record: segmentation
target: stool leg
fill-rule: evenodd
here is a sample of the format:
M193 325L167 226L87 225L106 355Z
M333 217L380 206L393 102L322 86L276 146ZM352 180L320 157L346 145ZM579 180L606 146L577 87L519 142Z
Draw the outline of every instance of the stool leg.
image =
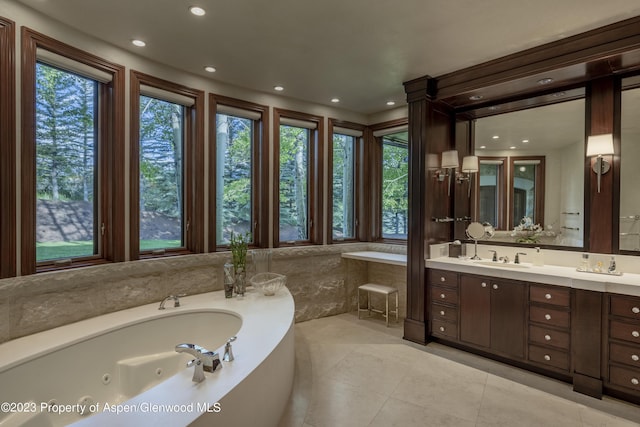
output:
M358 319L360 319L360 290L358 287L357 296L357 305L358 315Z
M398 321L398 292L396 292L395 297L396 302L395 306L395 310L396 324Z
M371 292L367 291L367 303L368 315L370 318L371 314L371 308L370 293Z
M390 326L389 325L389 316L390 318L389 309L389 294L387 294L386 297L386 327Z

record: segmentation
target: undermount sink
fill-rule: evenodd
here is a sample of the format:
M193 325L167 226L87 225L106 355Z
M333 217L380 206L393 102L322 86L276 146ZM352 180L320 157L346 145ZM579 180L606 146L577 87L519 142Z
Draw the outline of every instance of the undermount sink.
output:
M473 264L491 267L507 268L520 269L525 269L530 268L530 266L525 264L503 263L504 262L482 261L478 261Z

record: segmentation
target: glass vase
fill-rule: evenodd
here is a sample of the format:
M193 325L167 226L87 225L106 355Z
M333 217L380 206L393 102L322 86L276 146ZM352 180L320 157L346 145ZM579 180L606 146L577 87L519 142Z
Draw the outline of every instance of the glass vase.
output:
M234 289L235 281L233 263L224 263L224 284L225 298L232 298Z
M235 272L234 281L234 290L236 295L240 296L244 296L246 288L246 273L245 269L239 269Z

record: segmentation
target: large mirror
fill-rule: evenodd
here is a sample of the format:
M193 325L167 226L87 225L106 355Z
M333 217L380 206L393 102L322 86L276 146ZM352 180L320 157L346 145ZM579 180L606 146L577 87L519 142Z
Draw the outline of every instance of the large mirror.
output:
M510 112L498 113L506 110L508 106L495 106L487 108L485 114L493 114L475 119L474 147L480 163L472 204L472 220L493 225L497 231L490 241L584 247L584 168L585 110L584 91L572 93L572 99L536 107L515 109L511 105ZM563 92L552 96L559 100L568 94Z
M635 162L640 156L640 122L639 118L640 110L640 76L622 79L621 112L621 138L620 195L619 250L624 251L640 251L640 197L638 197L638 186L640 182L640 170Z

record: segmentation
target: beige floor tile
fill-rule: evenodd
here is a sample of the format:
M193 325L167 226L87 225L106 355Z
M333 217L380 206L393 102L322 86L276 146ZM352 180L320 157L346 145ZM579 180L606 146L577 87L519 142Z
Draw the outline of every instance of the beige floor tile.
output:
M640 425L639 423L628 420L627 419L608 414L601 411L586 407L581 407L580 410L581 419L584 427L636 427ZM637 409L639 420L640 418L640 408Z
M366 426L370 423L381 408L387 397L380 393L332 380L314 378L315 382L313 387L312 400L305 422L315 427L337 427Z
M386 402L376 416L370 425L372 427L466 427L474 427L474 422L462 419L450 414L442 413L433 409L427 409L421 406L395 399L390 397Z

